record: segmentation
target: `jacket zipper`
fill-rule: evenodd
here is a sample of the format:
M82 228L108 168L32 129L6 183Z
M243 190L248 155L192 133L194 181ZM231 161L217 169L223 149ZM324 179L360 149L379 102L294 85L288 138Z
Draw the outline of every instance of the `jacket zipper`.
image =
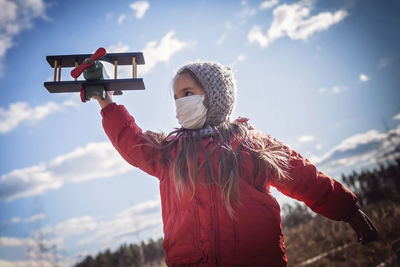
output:
M211 191L212 205L212 220L214 232L214 248L215 260L216 266L219 266L218 259L218 250L217 245L218 247L217 229L217 215L216 204L215 189L215 185L212 185Z

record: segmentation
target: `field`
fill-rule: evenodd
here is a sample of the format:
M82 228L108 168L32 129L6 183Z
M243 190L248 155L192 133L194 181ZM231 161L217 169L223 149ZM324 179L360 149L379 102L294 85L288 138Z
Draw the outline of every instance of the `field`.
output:
M319 215L309 221L290 228L283 226L287 253L289 262L289 266L382 266L399 266L395 258L399 258L400 248L400 211L399 202L386 200L376 203L374 203L362 208L368 216L372 219L380 234L380 240L364 245L364 246L357 242L355 233L347 223L334 221L325 218Z

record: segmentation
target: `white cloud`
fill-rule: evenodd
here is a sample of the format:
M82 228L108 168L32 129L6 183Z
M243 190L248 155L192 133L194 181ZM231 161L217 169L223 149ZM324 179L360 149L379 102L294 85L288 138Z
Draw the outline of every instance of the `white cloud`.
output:
M14 217L11 219L11 223L31 223L36 221L41 220L45 218L45 214L41 213L31 216L30 218L22 219L18 217Z
M18 223L22 221L21 218L17 217L13 217L11 220L11 223Z
M117 248L120 244L127 243L132 243L136 237L136 242L142 241L142 234L147 236L158 237L162 235L161 201L159 195L155 199L149 200L132 206L118 212L109 219L94 218L87 215L79 217L74 217L58 223L54 226L47 226L32 233L30 238L0 237L0 247L22 247L29 248L33 253L28 254L28 258L32 261L43 261L50 262L54 261L54 256L58 256L62 262L75 262L79 255L74 255L70 253L63 253L59 254L56 250L54 253L44 253L38 249L41 244L45 249L55 246L62 251L66 252L65 244L82 254L82 249L90 246L93 251L91 254L95 254L100 250ZM56 240L52 235L56 235Z
M32 267L36 266L40 267L45 266L55 266L55 262L57 266L64 267L70 266L75 262L65 259L60 265L57 261L61 255L56 249L58 247L62 247L61 240L53 239L49 239L43 238L42 232L35 238L26 238L4 237L0 237L0 247L18 247L25 248L27 251L26 256L28 260L20 261L0 261L0 266L26 267L27 266Z
M96 143L89 143L84 147L80 147L69 153L57 157L48 163L47 169L55 175L57 179L66 182L70 182L77 183L93 179L110 177L127 172L134 168L124 160L122 158L115 149L110 142L98 142Z
M246 55L244 54L240 54L237 59L240 63L241 62L245 60L246 59Z
M132 240L132 237L138 237L139 233L162 225L160 197L155 198L157 199L147 201L133 206L118 213L109 221L100 221L95 229L86 237L77 241L77 245L97 244L106 247L110 244L117 245ZM109 231L112 227L113 231Z
M25 197L42 194L46 191L52 189L56 189L62 186L63 182L57 180L51 172L49 172L43 164L34 166L21 169L14 170L7 174L3 175L0 179L0 201L5 200L10 201L18 198Z
M257 10L254 8L247 7L245 8L241 11L240 16L244 18L251 16L254 16L256 14Z
M136 12L135 15L137 19L139 19L143 18L146 12L149 8L150 6L149 2L145 1L137 1L133 3L129 6Z
M143 73L147 73L156 66L159 62L169 62L170 58L175 54L190 46L191 43L181 41L174 37L175 34L173 30L164 35L160 42L155 41L151 41L146 44L143 50L145 56L146 64L143 66L142 71Z
M23 238L5 237L0 237L0 247L21 247L29 245L33 245L35 242L33 239L29 238Z
M130 52L130 46L120 41L119 43L113 44L106 48L107 53L121 53ZM130 66L118 66L117 73L118 78L131 78L132 76L132 67ZM102 61L104 62L102 62L105 68L106 73L111 77L114 77L114 65L108 62L107 62Z
M240 62L244 61L246 59L246 55L242 53L243 54L239 54L235 60L235 61L230 64L231 67L233 68Z
M120 53L129 52L130 48L129 45L126 44L120 41L116 44L113 44L106 48L107 53Z
M65 111L64 107L77 107L77 103L75 101L67 100L62 103L63 104L58 104L53 102L49 102L43 105L36 106L31 108L28 103L24 102L16 102L10 104L8 110L0 108L0 134L5 134L13 130L17 127L22 123L28 123L32 125L52 114L57 113L55 112Z
M222 45L225 40L228 33L231 29L232 27L230 23L231 22L226 22L225 30L224 31L221 35L219 39L218 39L216 43L218 44L216 45Z
M321 157L314 157L313 162L317 164L326 171L338 174L342 172L360 169L363 167L369 167L376 164L397 158L400 156L399 147L400 149L400 126L385 133L381 133L375 130L370 130L364 133L358 134L348 137Z
M262 27L257 25L256 25L252 27L248 35L248 39L250 43L258 42L261 47L266 47L269 43L270 41L267 35L264 35L262 32Z
M318 92L323 93L328 92L328 91L334 94L338 94L343 92L347 90L347 87L343 86L340 86L336 85L329 88L320 88L319 87Z
M140 77L143 74L149 73L156 65L162 62L169 62L170 58L177 53L190 46L195 44L191 43L182 41L173 36L175 35L174 31L170 31L164 35L160 41L152 41L148 42L142 50L145 58L145 65L139 65L140 70L139 68L138 72ZM119 42L110 46L105 49L110 53L121 53L130 51L130 46L122 42ZM131 77L132 73L131 66L119 66L118 69L118 77L124 78ZM112 77L114 72L114 67L111 63L103 62L107 73Z
M348 89L346 87L338 86L333 86L332 88L332 92L336 94L338 94Z
M96 143L90 143L84 147L80 147L67 154L59 156L47 163L43 163L29 167L14 170L1 176L0 181L0 200L11 201L20 198L43 194L49 190L57 189L61 187L66 183L78 183L93 179L112 177L116 175L125 173L134 169L131 165L124 161L112 145L108 142L100 142Z
M41 213L37 214L36 214L31 217L24 220L23 221L23 222L28 223L34 222L40 220L44 219L45 218L45 214Z
M216 44L218 45L222 45L225 40L227 33L225 30L217 41Z
M322 12L312 17L310 13L313 8L312 1L302 1L290 5L284 4L275 8L273 12L274 17L271 25L267 32L263 35L262 27L256 25L252 27L248 35L248 39L250 43L258 43L260 46L265 47L272 42L282 37L287 36L293 40L306 40L317 32L325 30L343 20L348 14L346 10L340 10L333 13L329 12Z
M359 78L361 82L365 82L369 80L369 77L368 76L364 74L360 74Z
M306 135L304 136L302 136L298 138L298 142L302 143L314 141L315 139L315 137L314 136Z
M318 150L319 150L323 148L323 145L322 144L318 144L314 147Z
M55 244L59 244L61 240L53 239L40 239L39 241L39 237L43 237L42 233L37 232L32 235L32 237L26 238L6 237L1 237L0 235L0 247L32 247L36 246L39 242L46 246L50 247L51 246Z
M16 35L17 35L23 30L29 29L33 26L32 22L34 19L39 17L44 19L47 18L45 13L46 9L45 3L41 0L17 1L1 0L0 3L0 70L0 77L2 74L3 62L6 52L14 45L13 41Z
M256 8L252 8L250 7L246 4L242 10L240 11L238 15L240 19L240 23L243 24L245 23L248 17L251 17L255 15L257 11L257 9Z
M95 219L90 216L81 216L83 217L79 217L71 218L65 221L59 223L54 227L45 229L44 232L47 233L57 233L58 237L62 239L70 238L74 235L79 235L83 233L85 233L96 230L98 228L99 224Z
M279 0L270 0L266 1L263 1L260 5L260 9L265 10L265 9L269 9L278 4L279 2Z
M118 18L118 24L121 25L126 18L126 15L125 14L121 14Z
M63 101L62 105L66 107L68 107L79 108L81 103L75 98L70 98L72 99L68 99L64 101Z
M36 260L16 261L9 261L1 260L0 258L0 266L5 267L51 267L55 266L55 262L48 261L44 260L40 260L34 261ZM73 266L75 262L71 263L61 263L57 262L56 265L56 266L63 267L68 267Z
M400 120L400 113L399 113L392 118L395 120Z

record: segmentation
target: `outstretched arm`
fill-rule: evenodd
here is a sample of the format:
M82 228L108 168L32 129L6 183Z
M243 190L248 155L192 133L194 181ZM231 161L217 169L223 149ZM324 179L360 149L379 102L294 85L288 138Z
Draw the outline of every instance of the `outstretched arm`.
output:
M342 184L320 171L318 171L314 164L308 160L303 158L299 153L283 143L278 141L271 136L267 135L267 142L280 144L282 148L288 152L289 158L288 157L290 179L286 180L276 180L272 179L271 184L284 194L303 202L315 212L334 220L341 220L349 223L357 235L358 241L364 244L378 239L378 233L370 218L361 210L357 202L357 196Z

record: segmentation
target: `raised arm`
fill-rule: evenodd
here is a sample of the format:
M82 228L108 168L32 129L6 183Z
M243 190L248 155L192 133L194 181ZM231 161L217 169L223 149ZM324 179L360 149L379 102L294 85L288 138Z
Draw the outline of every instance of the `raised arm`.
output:
M98 100L101 107L102 107L101 114L103 118L102 124L106 133L113 145L125 160L132 165L139 168L147 173L160 179L165 176L165 167L161 164L162 156L160 149L157 148L151 144L152 135L147 132L143 133L141 128L136 124L134 118L129 113L123 105L118 105L112 101L112 93L108 93L106 98L104 101L97 97L93 97Z

